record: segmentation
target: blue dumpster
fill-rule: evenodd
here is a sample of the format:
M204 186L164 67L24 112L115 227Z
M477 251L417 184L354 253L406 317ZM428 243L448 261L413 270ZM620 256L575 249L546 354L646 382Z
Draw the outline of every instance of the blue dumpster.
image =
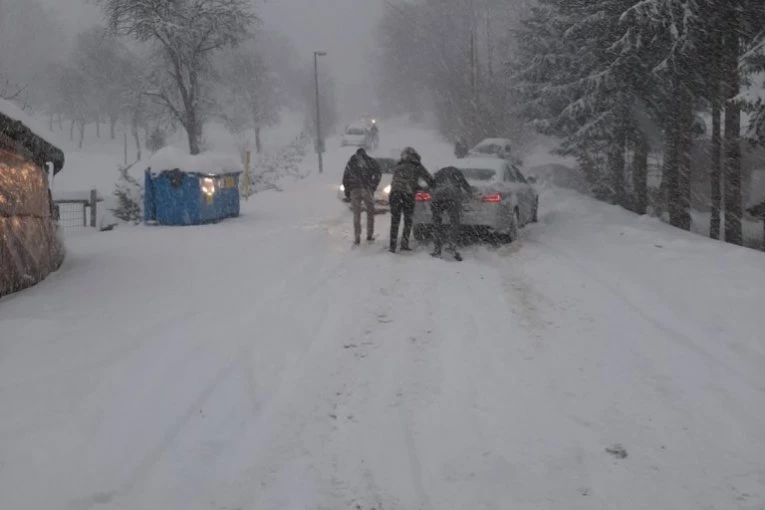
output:
M240 214L239 172L187 172L177 168L158 172L147 169L145 173L144 216L145 223L154 222L161 225L195 225L216 222L229 217L236 217Z

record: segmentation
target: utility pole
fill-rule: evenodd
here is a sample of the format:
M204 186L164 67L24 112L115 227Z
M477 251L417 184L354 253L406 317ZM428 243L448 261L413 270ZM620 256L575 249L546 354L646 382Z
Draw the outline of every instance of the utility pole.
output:
M316 108L316 150L318 157L319 173L323 173L323 166L322 153L324 148L323 145L323 140L321 131L320 108L319 79L318 81L318 57L327 55L325 51L314 51L314 64L315 86Z

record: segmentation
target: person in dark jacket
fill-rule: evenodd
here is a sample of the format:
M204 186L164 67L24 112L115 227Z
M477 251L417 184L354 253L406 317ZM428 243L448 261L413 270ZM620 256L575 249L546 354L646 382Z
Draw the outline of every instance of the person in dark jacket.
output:
M447 250L452 252L455 259L459 261L463 259L457 249L457 241L461 224L461 215L464 202L474 191L463 175L457 168L450 166L442 169L435 173L431 190L431 210L434 227L434 251L432 255L436 257L441 255L442 247L446 241ZM450 226L443 225L443 214L448 214Z
M469 150L466 142L463 137L458 137L455 143L455 147L454 151L456 158L464 158L467 154Z
M399 227L402 214L405 218L400 247L401 251L410 251L409 240L412 228L415 203L415 194L419 186L419 181L423 180L430 186L434 179L421 163L420 155L411 147L407 147L402 152L400 161L394 169L389 200L391 213L390 252L395 254L397 245Z
M367 221L366 232L368 241L374 241L374 194L380 182L382 175L382 171L376 160L368 155L363 148L359 148L349 160L346 166L343 177L343 185L346 191L350 196L353 212L354 234L354 244L360 244L361 228L361 218L362 204L366 210Z

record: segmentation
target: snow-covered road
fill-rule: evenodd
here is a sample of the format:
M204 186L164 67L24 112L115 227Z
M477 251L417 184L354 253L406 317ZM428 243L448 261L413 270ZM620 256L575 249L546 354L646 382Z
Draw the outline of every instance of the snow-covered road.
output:
M334 194L348 151L330 150L324 175L313 175L283 193L262 193L244 206L244 216L213 226L188 228L122 227L107 233L80 233L67 239L70 253L64 268L37 286L0 302L0 508L288 510L643 509L765 509L765 257L754 251L721 245L565 191L544 190L540 223L527 230L523 241L495 250L478 246L466 248L463 264L432 259L423 247L408 255L386 253L388 217L378 217L378 243L351 250L350 213ZM381 129L389 149L409 144L422 149L425 164L434 169L451 150L426 133L402 128L390 134ZM620 442L629 454L621 460L605 450Z

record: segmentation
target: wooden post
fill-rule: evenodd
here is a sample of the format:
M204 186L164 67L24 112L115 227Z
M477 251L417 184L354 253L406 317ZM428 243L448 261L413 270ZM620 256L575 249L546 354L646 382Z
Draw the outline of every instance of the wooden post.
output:
M90 204L91 208L90 212L91 220L91 224L90 226L95 228L97 224L97 189L91 189L90 194Z
M128 165L128 138L127 131L123 132L124 138L124 165Z
M245 200L249 200L248 199L251 193L250 170L251 154L250 150L245 152L244 171L244 194Z

